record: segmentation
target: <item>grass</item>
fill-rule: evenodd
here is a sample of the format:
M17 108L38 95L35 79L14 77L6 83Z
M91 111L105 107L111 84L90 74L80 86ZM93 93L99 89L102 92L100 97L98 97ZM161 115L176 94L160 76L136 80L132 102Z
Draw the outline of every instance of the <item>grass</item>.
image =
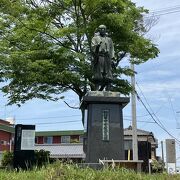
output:
M112 168L101 170L95 170L88 168L86 168L82 169L75 165L64 164L60 162L56 162L56 163L47 166L40 169L35 169L32 171L20 171L20 172L4 170L0 170L0 180L178 180L180 179L180 175L169 175L165 173L159 174L154 174L150 175L142 173L136 173L133 171L121 168L122 169L110 169Z

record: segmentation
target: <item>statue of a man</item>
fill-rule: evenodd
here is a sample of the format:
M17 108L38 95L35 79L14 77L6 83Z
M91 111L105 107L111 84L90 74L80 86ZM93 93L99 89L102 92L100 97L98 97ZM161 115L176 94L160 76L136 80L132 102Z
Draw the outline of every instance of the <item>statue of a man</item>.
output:
M112 58L114 58L114 48L112 40L110 37L107 37L106 28L106 26L104 25L100 25L98 28L98 32L92 39L91 46L93 54L92 66L93 72L93 79L95 83L95 89L98 90L100 86L105 86L107 91L108 89L109 91L109 87L112 80Z

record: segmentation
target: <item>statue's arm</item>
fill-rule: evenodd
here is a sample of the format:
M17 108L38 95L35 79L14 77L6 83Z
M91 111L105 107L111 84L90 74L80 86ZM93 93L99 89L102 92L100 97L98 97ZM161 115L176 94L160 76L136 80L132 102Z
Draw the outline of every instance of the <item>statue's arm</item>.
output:
M92 52L95 53L96 52L97 42L96 38L94 37L93 36L91 43Z
M92 47L93 56L93 60L92 61L93 65L96 65L98 63L99 55L99 49L102 42L99 42L97 38L98 37L93 37L92 40L91 49Z
M99 50L100 47L102 42L100 37L98 36L96 36L92 38L91 47L93 52L96 53L97 52L97 48Z

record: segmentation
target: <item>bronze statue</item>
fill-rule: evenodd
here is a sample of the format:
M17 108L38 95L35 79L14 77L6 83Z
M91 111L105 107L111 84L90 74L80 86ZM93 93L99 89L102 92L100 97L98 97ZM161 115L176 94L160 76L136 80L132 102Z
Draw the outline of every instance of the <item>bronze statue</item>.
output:
M92 39L91 46L93 54L92 64L93 74L93 78L95 85L95 90L104 90L99 88L105 87L107 91L109 90L111 81L112 81L112 60L114 57L114 48L112 40L110 37L107 37L106 28L106 26L105 25L101 25L98 27L98 31Z

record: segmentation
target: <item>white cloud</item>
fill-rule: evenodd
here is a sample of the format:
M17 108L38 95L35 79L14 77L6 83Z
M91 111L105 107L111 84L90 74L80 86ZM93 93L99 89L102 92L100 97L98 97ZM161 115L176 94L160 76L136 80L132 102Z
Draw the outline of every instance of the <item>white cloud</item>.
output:
M170 76L175 75L175 73L171 71L165 70L153 70L148 72L145 74L148 76L154 75L153 76L155 75L158 76Z
M169 90L167 91L172 92L176 93L176 91L179 95L180 97L180 80L173 80L171 81L167 81L163 83L157 82L152 83L154 82L152 82L148 83L144 82L140 84L141 88L142 88L143 92L150 93L160 93L164 91L165 90Z

